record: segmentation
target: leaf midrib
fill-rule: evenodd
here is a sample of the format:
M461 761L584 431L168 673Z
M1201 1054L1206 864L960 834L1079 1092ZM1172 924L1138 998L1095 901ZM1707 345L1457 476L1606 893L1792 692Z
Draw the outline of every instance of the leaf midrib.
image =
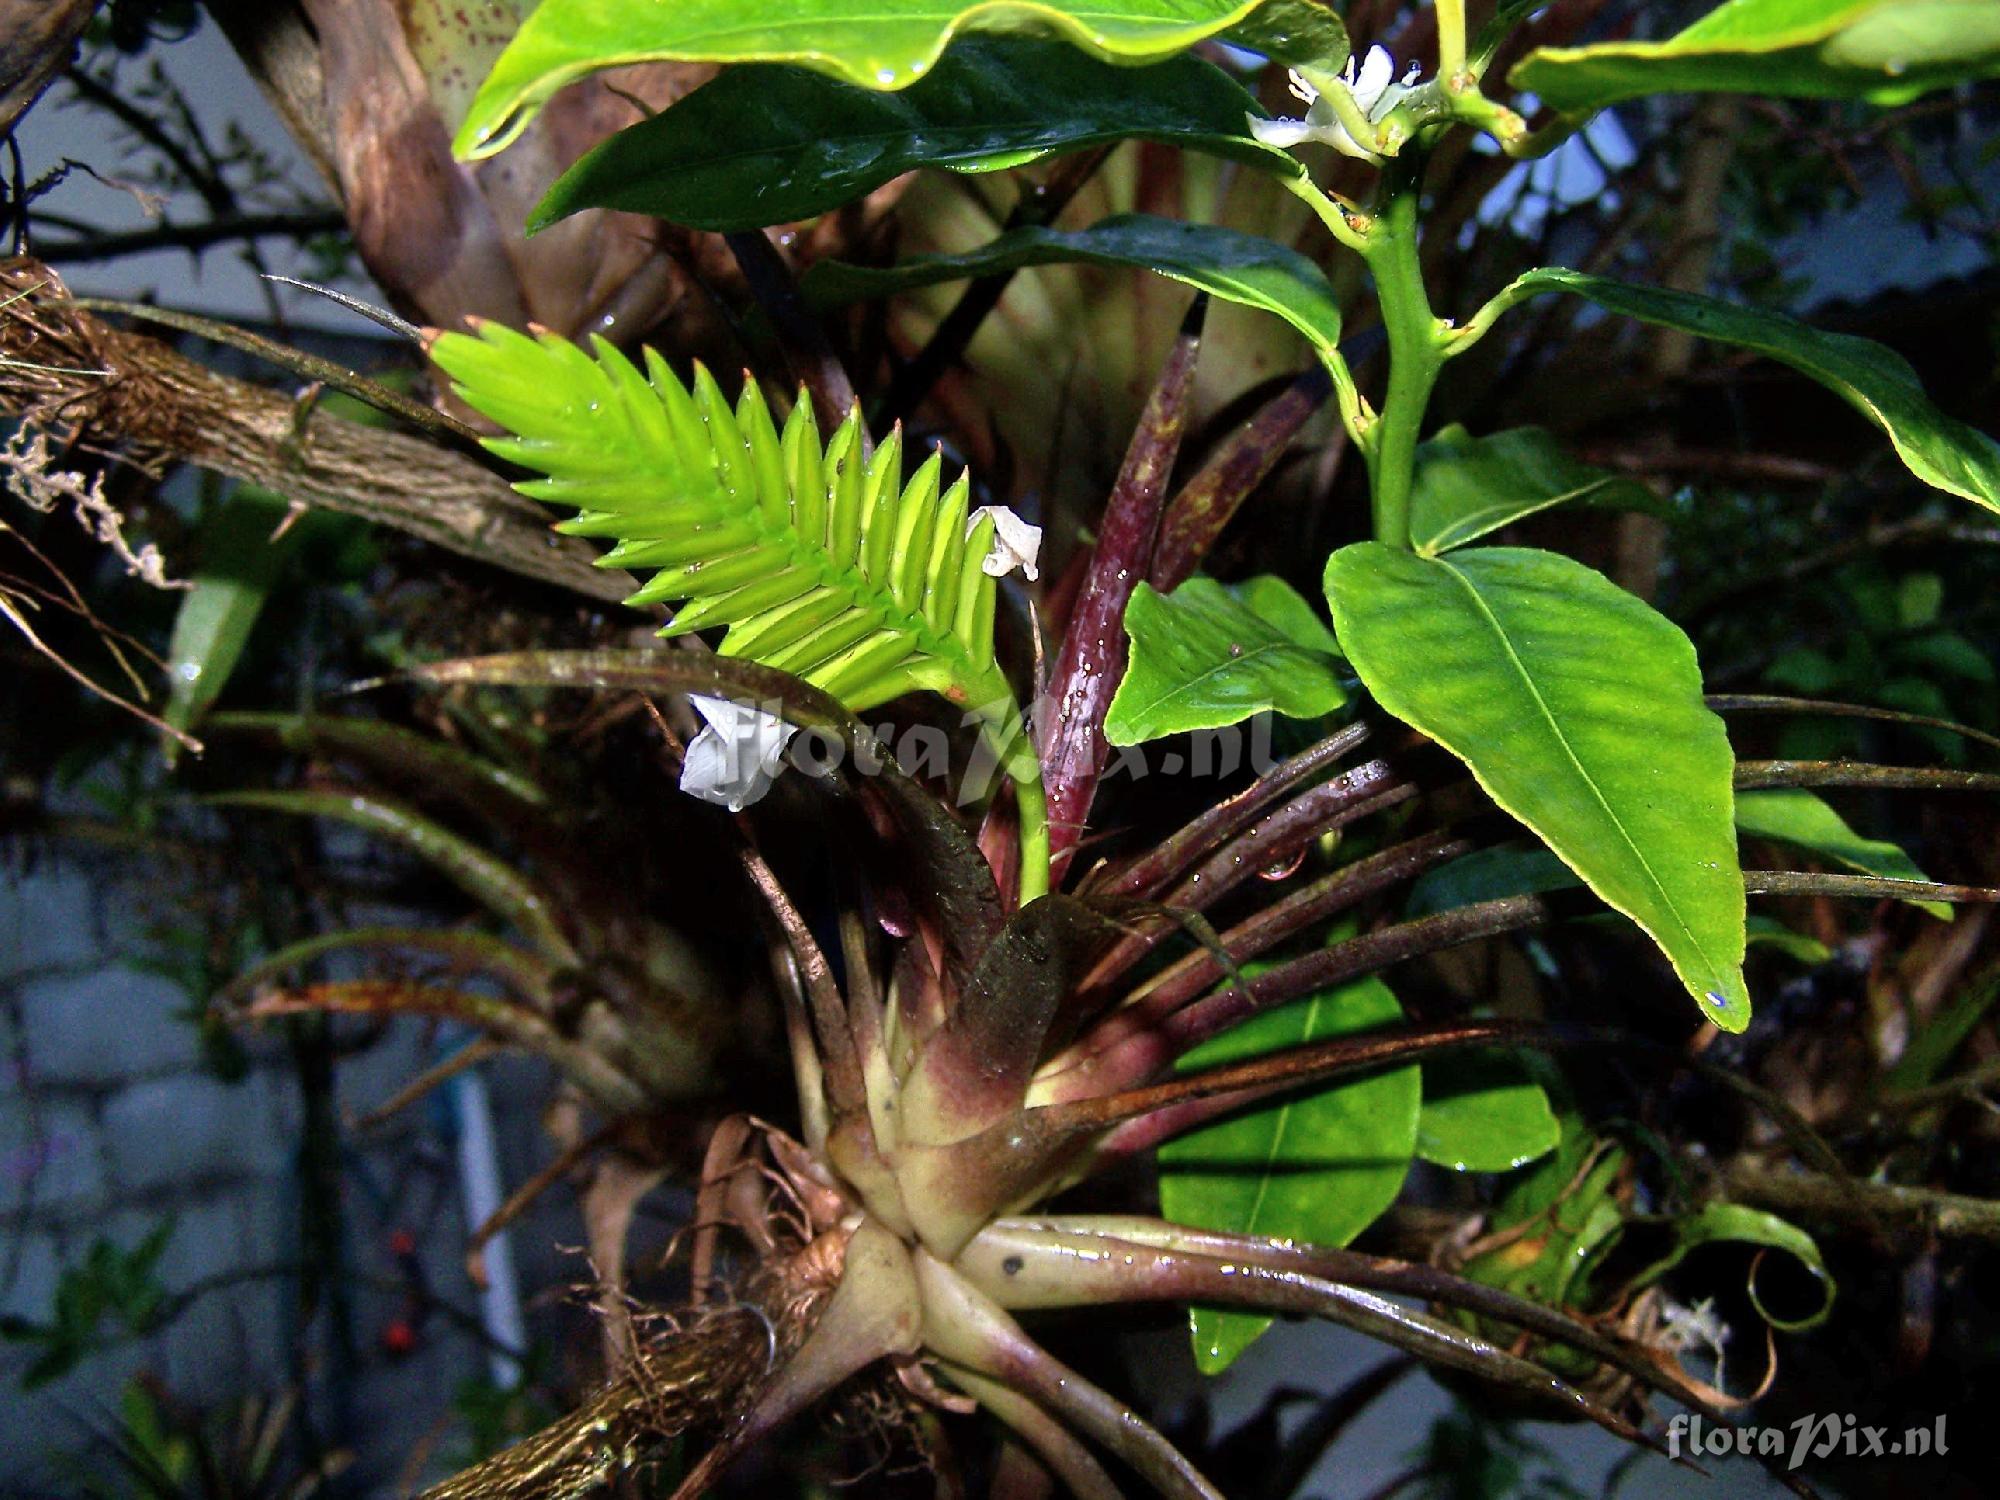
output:
M1435 558L1438 554L1467 544L1514 520L1523 519L1559 505L1575 502L1616 482L1615 476L1606 476L1537 502L1525 508L1515 509L1506 502L1498 502L1462 515L1418 548L1427 556ZM1497 515L1503 517L1501 521L1488 525L1485 519Z
M1641 848L1578 756L1496 615L1470 579L1446 558L1429 559L1446 571L1470 596L1476 610L1492 631L1558 745L1633 856L1688 941L1710 971L1709 979L1722 984L1726 968L1717 964L1680 909ZM1651 933L1648 924L1634 912L1623 913Z
M1209 681L1268 656L1289 651L1309 657L1314 654L1307 648L1284 638L1265 641L1176 685L1147 702L1134 708L1133 714L1150 714ZM1263 693L1267 708L1275 707L1272 693Z
M942 125L919 121L900 128L843 133L810 141L796 140L718 153L672 167L673 175L684 175L762 158L786 158L815 153L825 141L874 144L921 135L948 140L989 135L997 131L1043 128L1059 123L1051 116L1004 120L976 124ZM974 160L986 155L1041 146L1057 149L1070 144L1090 145L1106 140L1166 136L1221 141L1242 148L1242 156L1267 155L1275 160L1282 154L1260 145L1253 136L1231 134L1220 126L1163 122L1141 127L1109 122L1089 130L1066 133L1054 142L1004 143L964 154ZM867 175L877 169L873 163L844 169L838 176ZM939 155L931 153L924 164L936 161Z

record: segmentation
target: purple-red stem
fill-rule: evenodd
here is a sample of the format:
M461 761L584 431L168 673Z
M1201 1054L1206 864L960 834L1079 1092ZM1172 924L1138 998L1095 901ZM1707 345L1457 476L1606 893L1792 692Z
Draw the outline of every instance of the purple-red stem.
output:
M1350 725L1282 762L1247 788L1210 808L1154 847L1124 866L1111 870L1086 889L1109 896L1153 897L1224 840L1241 830L1264 808L1298 784L1337 763L1366 740L1371 732L1364 724Z
M1083 832L1108 750L1101 728L1111 699L1123 675L1128 653L1122 618L1133 591L1150 571L1165 492L1184 433L1207 298L1204 293L1192 305L1141 417L1102 517L1098 539L1052 675L1050 715L1043 728L1041 750L1051 835L1051 886L1057 888Z
M1234 962L1247 962L1309 925L1350 908L1370 896L1411 879L1425 871L1471 851L1472 843L1443 832L1432 832L1342 868L1302 888L1221 934L1220 944ZM1151 1025L1195 999L1224 975L1223 965L1212 952L1194 952L1158 976L1140 996L1106 1018L1095 1034L1100 1047Z
M1215 853L1164 898L1164 904L1195 912L1208 909L1245 880L1262 871L1287 865L1314 839L1327 832L1412 798L1417 790L1412 784L1394 782L1394 773L1386 763L1377 759L1319 784L1258 821ZM1087 984L1096 990L1125 972L1159 942L1160 933L1130 935L1114 946L1094 968Z
M1168 593L1193 574L1243 503L1282 458L1293 438L1331 394L1331 379L1324 367L1315 363L1225 439L1201 470L1182 488L1166 508L1149 580L1156 589Z

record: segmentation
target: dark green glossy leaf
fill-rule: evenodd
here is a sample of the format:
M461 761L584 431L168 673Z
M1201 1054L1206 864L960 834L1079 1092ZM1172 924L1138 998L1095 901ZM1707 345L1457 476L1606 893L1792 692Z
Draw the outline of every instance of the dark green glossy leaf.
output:
M2000 74L2000 9L1989 0L1731 0L1664 42L1627 41L1533 51L1512 70L1508 81L1562 112L1580 115L1626 99L1668 92L1740 92L1767 96L1866 100L1883 105L1901 104L1928 91Z
M1924 1088L1933 1083L2000 996L2000 975L1990 973L1964 985L1912 1038L1902 1054L1882 1078L1884 1091L1891 1094Z
M1003 31L1054 37L1106 61L1137 64L1166 60L1213 36L1227 36L1286 60L1335 71L1346 58L1345 36L1336 15L1292 0L1278 0L1268 19L1255 19L1265 0L967 0L709 0L544 0L507 47L474 99L453 146L462 157L488 156L509 144L553 94L573 80L606 68L661 59L718 63L781 62L805 65L864 88L894 90L911 85L937 65L948 44L961 33Z
M1928 399L1912 367L1898 353L1872 341L1822 331L1782 314L1733 305L1693 294L1630 285L1561 268L1543 268L1523 274L1503 296L1512 301L1550 291L1567 291L1618 314L1758 352L1781 362L1832 390L1885 432L1908 469L1925 483L2000 513L2000 446L1991 437L1939 411Z
M1731 820L1732 758L1722 722L1704 706L1694 649L1676 626L1590 569L1555 553L1492 547L1427 559L1370 541L1340 549L1327 563L1326 587L1337 634L1349 660L1380 705L1457 754L1500 805L1531 828L1613 908L1631 917L1659 944L1705 1012L1724 1028L1740 1032L1749 1020L1749 1000L1741 971L1746 903Z
M1295 175L1300 169L1291 154L1258 142L1246 129L1246 115L1263 111L1247 92L1218 68L1190 57L1147 68L1117 68L1057 41L983 36L954 45L929 77L898 93L864 89L806 69L768 65L734 67L670 108L603 141L562 176L536 210L529 227L538 229L585 208L605 207L641 213L703 230L741 230L803 219L842 205L907 172L929 166L976 172L1012 166L1048 154L1133 138L1161 141Z
M1334 1247L1345 1245L1395 1201L1414 1151L1422 1090L1420 1068L1411 1065L1336 1086L1316 1094L1250 1112L1185 1135L1160 1148L1162 1212L1172 1220L1206 1229L1261 1235ZM1368 978L1263 1014L1183 1057L1182 1071L1201 1069L1394 1023L1403 1012L1381 981ZM1272 1321L1267 1315L1199 1308L1191 1313L1197 1365L1210 1374L1227 1367Z
M1515 1169L1556 1149L1561 1130L1546 1093L1515 1060L1504 1055L1467 1054L1426 1063L1423 1068L1423 1097L1415 1153L1427 1161L1457 1171L1499 1172Z
M1745 835L1769 839L1825 856L1864 874L1922 882L1929 879L1902 848L1891 842L1866 838L1852 829L1836 811L1815 793L1801 789L1746 791L1736 797L1735 814L1739 831ZM1948 903L1915 899L1910 903L1947 922L1952 914Z
M1339 299L1322 271L1303 255L1256 235L1142 214L1127 214L1104 219L1084 230L1069 232L1037 227L1013 230L970 252L917 257L888 268L863 267L835 261L821 261L807 273L802 285L811 298L825 305L878 297L944 282L975 278L1035 265L1073 263L1145 268L1207 291L1222 299L1274 313L1288 322L1323 352L1337 347L1341 324Z
M161 717L176 730L187 731L220 694L239 661L275 581L300 541L299 527L273 538L290 511L286 499L269 491L246 485L237 487L204 528L201 547L202 563L176 614L168 659L170 695ZM169 739L165 750L171 764L177 745Z
M1337 642L1309 604L1284 581L1266 575L1228 588L1208 578L1194 578L1167 596L1140 582L1127 608L1123 624L1131 642L1130 662L1106 716L1103 733L1110 744L1130 745L1186 731L1230 726L1259 713L1273 710L1297 718L1313 718L1339 708L1347 696L1336 669Z
M1488 901L1574 888L1581 882L1573 871L1547 848L1528 845L1503 845L1475 851L1425 874L1411 888L1405 915L1413 919Z
M1475 439L1461 426L1451 425L1418 448L1411 500L1411 543L1420 554L1431 555L1454 549L1535 512L1570 503L1659 513L1666 508L1647 486L1633 479L1603 471L1577 461L1546 431L1536 428L1514 429Z

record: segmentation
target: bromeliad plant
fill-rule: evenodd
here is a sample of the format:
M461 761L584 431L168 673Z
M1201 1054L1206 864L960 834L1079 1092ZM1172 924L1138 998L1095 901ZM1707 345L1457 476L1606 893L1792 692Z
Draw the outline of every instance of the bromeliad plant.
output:
M1663 1300L1657 1284L1695 1244L1739 1240L1820 1268L1810 1240L1766 1214L1710 1201L1675 1219L1669 1252L1620 1280L1606 1249L1642 1213L1621 1150L1559 1125L1535 1084L1446 1054L1613 1041L1483 1019L1409 1028L1376 970L1476 938L1546 924L1577 882L1658 945L1706 1022L1729 1033L1749 1025L1746 894L1808 890L1934 901L1982 895L1926 882L1898 850L1862 839L1804 788L1819 783L1947 784L1917 773L1735 762L1720 713L1769 701L1707 702L1693 647L1672 622L1580 561L1487 538L1555 505L1646 506L1646 490L1580 464L1539 430L1426 432L1433 388L1517 306L1549 293L1778 360L1845 398L1933 488L2000 511L2000 447L1935 409L1897 355L1772 313L1554 267L1531 270L1462 316L1433 307L1422 260L1426 162L1463 131L1518 159L1551 152L1609 103L1659 92L1720 90L1893 102L1994 71L2000 40L1984 0L1733 0L1673 38L1529 52L1494 89L1493 60L1536 5L1501 3L1476 37L1459 0L1435 5L1435 68L1351 55L1336 13L1306 0L1135 0L974 4L543 0L471 103L459 149L496 153L561 85L614 64L667 60L728 65L712 83L592 151L553 189L536 222L612 207L740 237L837 207L921 167L987 173L1136 138L1261 171L1309 208L1343 268L1365 268L1386 340L1387 379L1370 395L1343 342L1343 304L1327 271L1289 246L1231 229L1133 213L1066 230L1031 212L981 248L883 266L819 264L801 290L824 307L1059 262L1146 269L1199 290L1073 577L1045 597L1042 711L1024 714L999 648L1001 577L1034 560L1029 528L931 455L906 476L902 433L875 436L824 369L781 421L753 378L732 405L709 374L488 323L429 343L458 398L506 432L487 446L537 474L523 492L577 512L563 529L615 542L603 561L650 574L633 602L678 605L668 634L723 630L717 649L475 658L420 670L430 682L616 687L691 693L714 735L688 747L682 784L738 808L755 799L800 731L837 745L879 849L838 912L838 956L754 846L740 860L771 913L800 1113L797 1134L738 1118L717 1131L703 1179L692 1312L579 1415L434 1494L574 1495L700 1423L719 1433L679 1488L690 1496L782 1422L838 1391L923 1436L926 1411L984 1408L1078 1495L1117 1493L1092 1443L1171 1496L1218 1493L1157 1430L1029 1339L1017 1313L1141 1299L1199 1304L1198 1346L1219 1366L1277 1313L1330 1317L1638 1438L1626 1398L1656 1390L1717 1415L1726 1397L1681 1372L1672 1353L1712 1324ZM1368 473L1370 537L1335 550L1322 570L1330 623L1280 579L1226 586L1194 574L1245 497L1326 397ZM1153 845L1085 869L1079 857L1111 749L1266 713L1350 721ZM1210 298L1272 313L1304 339L1317 360L1169 496ZM1497 1171L1555 1152L1457 1274L1342 1248L1395 1200L1412 1157ZM956 705L1007 778L976 837L854 716L916 691ZM1159 1147L1167 1218L1061 1213L1058 1194ZM1856 866L1846 878L1742 869L1738 829ZM1303 119L1271 119L1226 69L1252 54L1288 68ZM1325 190L1293 150L1321 144L1374 174L1365 198ZM1387 715L1462 761L1490 807L1406 743L1384 739ZM1316 874L1244 913L1249 879L1311 859ZM1430 905L1383 922L1383 898L1423 875ZM1540 852L1479 851L1502 813ZM752 1265L724 1284L718 1228L746 1241ZM1246 1198L1228 1168L1247 1154L1268 1169Z

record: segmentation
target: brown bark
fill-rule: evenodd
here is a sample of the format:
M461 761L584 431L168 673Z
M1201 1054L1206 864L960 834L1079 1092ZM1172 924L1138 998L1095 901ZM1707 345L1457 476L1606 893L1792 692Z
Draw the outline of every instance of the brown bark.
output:
M0 0L0 137L5 137L55 76L68 65L74 45L96 7L97 0Z
M550 531L548 514L476 460L410 434L362 424L311 409L310 403L211 371L156 340L116 328L75 306L53 273L36 261L19 259L0 264L0 297L11 298L0 317L0 411L62 430L150 465L183 461L274 490L300 505L350 513L434 543L456 554L603 601L619 600L635 586L628 573L594 568L592 547Z
M326 84L318 44L300 9L292 0L205 0L207 8L298 145L305 152L329 187L339 192L325 100Z

